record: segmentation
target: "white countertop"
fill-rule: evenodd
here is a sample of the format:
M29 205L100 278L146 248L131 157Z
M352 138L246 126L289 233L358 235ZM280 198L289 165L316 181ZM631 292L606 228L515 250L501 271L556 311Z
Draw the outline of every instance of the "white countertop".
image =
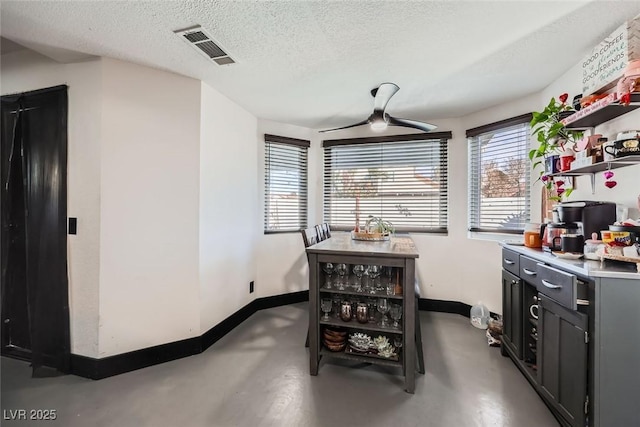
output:
M640 274L635 263L620 262L611 260L597 261L586 260L582 258L578 260L574 260L559 258L552 254L538 249L534 249L523 246L510 244L501 241L500 245L513 251L529 257L573 273L586 277L593 277L627 279L636 280L640 281Z

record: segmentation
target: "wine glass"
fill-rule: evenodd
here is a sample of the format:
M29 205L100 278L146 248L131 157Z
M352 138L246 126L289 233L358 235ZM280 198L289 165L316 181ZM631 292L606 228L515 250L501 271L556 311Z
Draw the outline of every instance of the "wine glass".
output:
M332 274L334 270L334 267L332 263L325 263L323 267L323 271L325 272L325 283L324 287L327 289L331 289L332 288L331 279Z
M394 338L394 346L395 346L397 350L401 349L403 345L403 337L400 335L396 335ZM398 352L399 354L399 351Z
M339 278L337 284L338 289L341 290L345 290L345 281L344 276L345 276L347 272L347 268L346 264L342 263L341 263L336 266L336 271L338 274Z
M364 273L365 270L363 265L358 264L353 267L353 273L357 276L358 280L357 285L355 290L358 292L362 292L363 291L362 284L362 277Z
M381 321L380 321L379 325L383 327L387 327L388 325L386 314L389 310L389 303L387 299L385 298L379 298L377 304L377 309L382 315Z
M381 272L381 266L377 265L372 265L368 266L368 274L371 278L372 282L372 286L374 290L374 294L377 290L377 292L383 291L383 289L379 288L380 284L378 281L377 286L376 285L376 279L380 276Z
M321 309L324 313L324 316L320 319L324 321L329 321L330 319L329 312L331 312L332 308L332 300L329 298L323 298L321 301Z
M386 279L387 284L388 283L392 282L393 278L393 267L385 266L387 267L383 267L384 275Z
M395 328L400 328L400 325L399 320L401 319L402 315L402 306L399 304L392 304L390 308L390 316L394 321L393 325L391 325Z

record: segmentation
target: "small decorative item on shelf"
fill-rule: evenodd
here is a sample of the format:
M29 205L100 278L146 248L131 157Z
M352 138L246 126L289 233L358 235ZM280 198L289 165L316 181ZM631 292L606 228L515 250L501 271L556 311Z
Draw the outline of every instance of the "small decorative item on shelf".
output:
M561 165L553 158L566 150L574 150L578 140L582 138L582 132L568 129L564 125L561 121L566 114L575 113L575 109L566 103L569 94L564 93L556 100L553 96L548 105L540 112L534 112L530 125L532 129L532 135L536 137L539 143L538 147L529 151L529 158L533 163L532 168L543 167L539 174L539 178L550 193L556 192L551 197L554 201L570 195L572 189L561 186L554 188L554 180L549 175L556 173L561 170ZM571 163L567 157L563 166L567 167Z
M616 91L620 104L625 105L629 105L631 100L631 93L640 92L640 60L633 60L628 63L626 67L623 75L618 81L616 87Z
M612 188L616 186L617 184L616 180L612 180L614 174L615 173L610 170L608 170L603 173L603 175L605 179L605 186L608 188Z
M391 222L382 220L381 218L370 215L369 216L364 228L359 231L352 231L352 239L357 240L373 240L371 241L389 240L391 233L393 233L395 229Z

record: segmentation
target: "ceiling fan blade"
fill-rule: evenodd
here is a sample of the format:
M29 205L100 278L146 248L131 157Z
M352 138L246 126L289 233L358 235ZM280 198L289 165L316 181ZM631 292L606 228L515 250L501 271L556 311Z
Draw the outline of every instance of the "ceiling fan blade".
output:
M396 126L400 126L418 129L427 132L433 131L437 128L436 126L428 123L411 120L392 117L393 116L389 116L389 122L388 120L389 125Z
M374 112L384 112L387 104L392 96L399 90L398 86L392 83L383 83L375 90L374 99Z
M323 130L318 131L320 132L330 132L345 129L360 126L365 125L369 123L368 119L358 123L342 127L335 128Z

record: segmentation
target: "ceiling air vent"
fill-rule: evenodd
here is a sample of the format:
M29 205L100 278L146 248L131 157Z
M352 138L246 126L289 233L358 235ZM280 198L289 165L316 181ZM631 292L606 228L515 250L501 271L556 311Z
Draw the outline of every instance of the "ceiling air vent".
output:
M212 38L201 26L197 25L189 28L173 31L182 39L207 58L213 60L219 65L226 65L235 63L235 61L220 47L218 43L214 42Z

